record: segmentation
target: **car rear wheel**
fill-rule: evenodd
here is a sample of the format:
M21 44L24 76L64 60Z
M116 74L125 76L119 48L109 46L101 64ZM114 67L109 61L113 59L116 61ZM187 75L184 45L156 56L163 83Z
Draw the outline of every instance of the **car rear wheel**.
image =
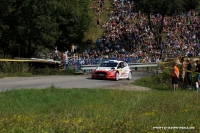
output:
M131 80L132 78L132 73L130 71L128 75L128 80Z
M119 72L116 72L116 75L115 80L118 81L119 79Z

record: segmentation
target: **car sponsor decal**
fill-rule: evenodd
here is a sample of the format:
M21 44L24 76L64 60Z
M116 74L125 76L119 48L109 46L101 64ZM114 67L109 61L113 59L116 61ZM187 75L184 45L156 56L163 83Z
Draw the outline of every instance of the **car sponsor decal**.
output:
M122 68L121 69L120 67L119 72L122 72Z

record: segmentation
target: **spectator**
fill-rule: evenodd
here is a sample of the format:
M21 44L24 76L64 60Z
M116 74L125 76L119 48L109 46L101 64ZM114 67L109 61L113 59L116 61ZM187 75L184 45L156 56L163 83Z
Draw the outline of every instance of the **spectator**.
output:
M179 68L177 67L177 63L173 63L172 76L172 83L174 91L176 91L178 88L178 84L179 72Z
M75 47L73 43L71 46L71 53L74 53Z
M68 56L65 56L64 61L64 69L65 71L68 67L69 61Z
M98 17L96 23L98 28L101 24L105 32L102 38L96 38L96 46L93 50L91 47L83 54L83 57L91 59L92 58L97 59L101 57L116 58L123 60L131 57L141 61L146 55L154 62L159 62L162 57L171 58L178 57L182 55L189 57L198 55L200 52L200 47L199 43L198 38L200 38L200 28L198 28L198 23L200 22L200 18L198 13L194 13L194 11L190 11L186 14L179 14L171 16L163 16L160 14L151 14L150 18L152 23L152 27L159 25L162 17L164 17L164 27L163 32L166 38L159 44L158 42L154 41L155 35L151 31L149 26L148 21L145 17L145 15L140 12L133 12L134 6L134 2L129 0L113 0L113 10L109 14L110 16L108 21L104 23L100 22L100 16L96 16ZM90 7L92 10L96 11L98 15L102 12L101 8L104 4L104 0L97 0L96 5ZM91 45L89 38L87 42L89 46ZM166 57L162 55L166 53ZM135 61L132 58L130 61ZM184 79L181 81L184 82Z
M196 65L197 63L196 68L197 76L196 87L197 92L200 88L199 89L200 81L200 67L199 60L196 60Z
M97 27L101 26L100 25L100 18L98 16L97 23Z

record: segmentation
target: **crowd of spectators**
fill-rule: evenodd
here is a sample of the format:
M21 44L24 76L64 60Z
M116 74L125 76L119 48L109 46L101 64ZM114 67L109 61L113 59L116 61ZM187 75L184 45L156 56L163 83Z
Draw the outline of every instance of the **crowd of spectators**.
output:
M90 40L88 39L87 43L88 47L81 56L76 56L77 58L92 59L121 59L128 58L137 59L141 62L155 62L164 61L168 58L184 57L194 57L200 55L200 47L199 43L200 33L200 29L199 25L200 19L199 13L191 9L189 12L180 14L175 14L171 16L162 16L159 14L151 14L150 18L153 25L153 27L160 24L162 17L164 17L163 38L161 43L155 42L155 35L151 32L146 14L139 12L134 12L134 0L113 0L112 4L113 10L109 14L109 19L105 24L100 24L100 19L96 26L105 30L102 37L95 40ZM92 6L91 9L94 9L98 17L103 10L105 4L104 0L97 0L97 6ZM95 44L95 48L90 46Z

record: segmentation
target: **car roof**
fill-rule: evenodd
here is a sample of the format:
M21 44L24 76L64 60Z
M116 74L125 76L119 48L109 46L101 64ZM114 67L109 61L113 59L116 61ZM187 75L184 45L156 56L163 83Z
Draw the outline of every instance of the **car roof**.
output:
M113 60L109 60L104 62L105 63L119 63L124 61Z

